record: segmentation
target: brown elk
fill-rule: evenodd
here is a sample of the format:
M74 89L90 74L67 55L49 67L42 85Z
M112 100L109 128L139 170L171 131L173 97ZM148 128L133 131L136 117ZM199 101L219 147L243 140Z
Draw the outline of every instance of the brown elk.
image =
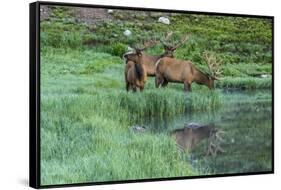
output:
M207 154L216 155L218 151L219 152L223 152L225 151L221 148L221 144L223 141L221 135L225 133L225 132L216 128L215 128L213 124L204 125L200 125L195 123L190 123L183 128L174 130L171 135L175 140L180 149L184 151L192 151L199 143L205 139L209 139L208 140Z
M218 76L223 72L219 68L222 62L221 60L214 56L214 54L204 52L203 57L205 59L209 69L209 73L202 72L193 65L191 61L178 60L178 59L166 57L159 59L156 65L156 72L155 83L156 87L162 86L166 86L169 82L180 83L184 83L184 91L191 91L191 84L194 82L201 85L206 85L210 89L214 89L214 80L219 80Z
M160 55L150 55L143 53L142 54L142 61L144 65L145 69L147 73L147 76L155 76L155 73L156 63L160 58L165 57L174 57L173 55L175 50L181 46L187 41L189 36L187 36L187 35L181 38L181 40L175 43L168 43L168 41L172 35L174 33L170 32L169 33L168 32L162 40L161 38L161 42L164 48L164 53L163 53ZM138 58L137 55L138 50L134 48L134 50L135 52L124 54L124 56L123 56L126 60L126 64L129 60L130 61L136 62ZM139 50L143 51L144 50L138 49Z
M125 71L124 75L125 73L126 90L129 91L131 88L134 92L139 88L141 92L144 88L145 83L147 79L147 74L146 69L143 63L143 55L142 51L152 46L157 42L155 41L147 41L142 48L138 47L134 47L135 53L125 54L124 57L126 60Z
M141 92L144 88L144 87L146 79L146 75L144 74L145 72L143 66L137 66L136 62L128 61L125 67L125 74L126 90L129 91L130 89L134 91L135 93L138 88L139 88Z

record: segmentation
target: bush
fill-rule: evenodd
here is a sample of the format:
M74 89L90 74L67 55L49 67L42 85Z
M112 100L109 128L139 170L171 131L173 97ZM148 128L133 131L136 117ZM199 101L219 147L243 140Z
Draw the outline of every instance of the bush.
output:
M127 48L124 44L120 43L116 43L114 44L113 44L109 50L110 51L107 53L113 54L111 55L122 57L125 52L126 54Z

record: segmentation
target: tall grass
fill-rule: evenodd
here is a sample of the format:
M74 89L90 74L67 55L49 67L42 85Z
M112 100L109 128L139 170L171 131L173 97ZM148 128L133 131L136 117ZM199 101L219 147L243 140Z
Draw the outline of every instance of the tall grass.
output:
M248 89L271 89L272 87L272 79L271 77L265 78L246 77L238 77L234 78L228 77L226 77L221 80L216 82L216 87L221 88L229 88Z
M41 119L41 144L42 184L55 184L85 182L100 181L134 179L165 177L195 175L194 171L188 164L183 162L175 144L169 137L163 134L156 136L148 133L144 134L134 134L129 129L129 123L128 112L118 108L118 104L110 104L115 101L108 102L108 96L102 100L105 94L99 96L81 95L72 95L61 97L55 97L43 96L41 106L42 112Z
M125 92L124 79L124 65L120 57L104 53L100 53L92 49L79 50L46 48L41 55L41 158L42 184L55 184L100 181L182 176L197 175L197 171L188 162L184 160L173 140L165 132L156 135L151 132L147 132L143 134L134 134L129 127L148 118L165 118L172 117L187 111L195 113L211 112L226 103L219 90L210 91L206 87L192 84L193 91L187 94L183 92L183 84L170 84L165 88L155 89L154 84L154 79L150 78L147 83L144 92L140 93ZM215 83L219 87L223 87L220 81ZM235 84L235 88L241 85ZM233 81L233 77L228 80Z
M174 142L166 133L154 135L149 132L144 134L135 134L131 132L130 127L140 120L155 117L171 117L189 110L196 111L210 110L220 105L218 92L204 89L186 95L182 89L172 87L157 89L150 85L141 93L125 92L123 70L124 65L120 64L121 58L108 59L108 54L91 53L88 51L66 50L74 53L69 54L63 59L62 54L49 51L42 53L41 82L41 132L42 184L50 184L118 180L196 175L195 170L186 162L182 158ZM91 63L91 59L106 61L102 70L91 70L92 72L81 73Z

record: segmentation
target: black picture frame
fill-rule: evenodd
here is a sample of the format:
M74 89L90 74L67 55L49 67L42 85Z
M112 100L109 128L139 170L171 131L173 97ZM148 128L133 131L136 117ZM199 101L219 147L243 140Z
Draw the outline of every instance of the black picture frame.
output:
M155 9L156 8L129 7L116 6L83 4L41 1L30 3L29 8L30 12L29 23L30 45L29 50L30 54L29 56L30 62L29 69L30 67L29 95L29 124L30 122L29 131L29 183L30 187L37 188L71 187L76 186L85 186L94 185L113 184L130 183L159 181L176 180L206 178L221 177L242 176L249 175L272 174L274 173L274 17L272 16L254 15L210 12L204 12L181 10ZM164 178L142 179L131 180L117 181L96 182L86 183L64 184L41 185L40 180L40 108L40 5L67 6L76 7L99 8L113 9L130 10L153 11L159 12L180 13L188 13L204 15L229 16L251 18L266 18L272 20L272 152L272 170L263 172L255 172L232 174L221 174L202 176L203 175L197 176L176 177Z

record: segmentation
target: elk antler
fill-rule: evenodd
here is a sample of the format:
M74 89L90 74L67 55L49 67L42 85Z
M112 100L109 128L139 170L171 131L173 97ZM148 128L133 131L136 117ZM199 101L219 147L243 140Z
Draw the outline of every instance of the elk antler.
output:
M222 60L215 56L215 54L210 52L204 52L203 54L203 58L204 58L208 66L209 71L209 75L213 78L217 80L219 80L219 76L221 75L223 71L222 70L221 71L219 67L222 63Z
M169 40L173 33L174 32L167 32L167 33L164 38L160 40L163 45L167 46L171 46L172 45L168 44L168 40Z
M179 47L181 46L189 39L190 35L186 35L182 37L181 40L171 49L175 50Z
M158 43L158 39L157 41L156 38L149 40L142 43L142 45L138 44L137 44L131 47L137 51L142 52L140 51L144 51L144 50L153 46L157 43Z
M181 46L189 39L190 35L190 34L183 36L179 41L175 42L168 42L170 39L173 33L174 32L170 32L166 34L165 38L161 40L161 43L165 46L169 48L169 49L173 51L180 47Z

